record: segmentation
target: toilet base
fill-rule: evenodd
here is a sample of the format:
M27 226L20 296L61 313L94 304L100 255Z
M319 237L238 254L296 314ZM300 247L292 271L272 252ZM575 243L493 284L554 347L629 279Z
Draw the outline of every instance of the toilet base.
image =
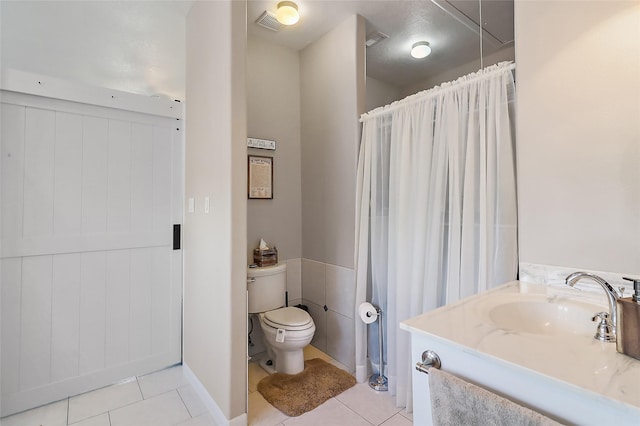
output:
M302 372L304 369L304 354L303 349L291 351L279 351L269 348L267 356L260 360L259 364L267 373L272 374L277 372L280 373L293 375ZM268 364L271 360L271 365Z
M264 370L270 375L276 373L275 364L269 357L266 357L262 359L259 362L260 367Z
M276 356L276 371L282 373L291 375L301 373L304 369L304 354L302 348L291 351L281 351L275 350Z

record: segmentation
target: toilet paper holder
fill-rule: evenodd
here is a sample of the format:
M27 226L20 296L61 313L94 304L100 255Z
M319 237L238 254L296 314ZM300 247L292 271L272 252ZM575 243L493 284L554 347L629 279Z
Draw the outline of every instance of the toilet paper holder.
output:
M359 307L359 311L360 317L365 324L370 324L378 320L379 327L378 332L379 364L379 374L374 374L370 377L369 382L370 387L377 391L388 391L388 379L383 375L384 367L382 345L382 309L367 302L363 302Z

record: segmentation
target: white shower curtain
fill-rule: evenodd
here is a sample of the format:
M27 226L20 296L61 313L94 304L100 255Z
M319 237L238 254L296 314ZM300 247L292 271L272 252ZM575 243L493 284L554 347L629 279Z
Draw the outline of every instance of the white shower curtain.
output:
M358 164L356 214L356 310L360 303L369 300L380 306L383 312L384 361L390 392L396 396L396 404L412 411L411 390L411 374L414 361L410 359L410 335L399 329L400 321L517 278L517 231L515 165L513 63L501 63L362 115L363 131ZM356 325L356 372L358 381L366 380L368 355L377 372L378 357L376 324L370 325L367 345L367 327L359 320Z

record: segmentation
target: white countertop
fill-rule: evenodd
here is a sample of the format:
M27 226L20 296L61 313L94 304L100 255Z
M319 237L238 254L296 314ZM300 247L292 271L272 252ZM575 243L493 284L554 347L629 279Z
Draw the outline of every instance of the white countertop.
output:
M553 301L581 298L587 302L599 304L602 311L607 311L609 307L601 304L604 299L572 288L564 289L552 286L514 281L486 292L401 322L400 328L414 333L423 334L447 343L460 346L463 351L470 351L527 369L533 373L564 382L640 409L640 361L617 352L615 343L606 343L593 339L597 324L592 323L592 335L549 335L509 330L496 326L486 313L499 300L516 299L528 295Z

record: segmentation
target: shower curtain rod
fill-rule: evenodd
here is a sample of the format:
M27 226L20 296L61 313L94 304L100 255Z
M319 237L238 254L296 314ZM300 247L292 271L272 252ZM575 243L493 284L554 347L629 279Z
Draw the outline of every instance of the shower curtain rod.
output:
M385 106L376 108L360 116L359 122L363 122L368 119L373 118L382 114L390 112L400 107L424 100L426 98L440 94L444 91L452 90L464 86L489 75L506 70L515 70L516 64L510 61L504 61L490 66L473 73L462 76L457 79L450 82L446 82L432 88L408 96Z

